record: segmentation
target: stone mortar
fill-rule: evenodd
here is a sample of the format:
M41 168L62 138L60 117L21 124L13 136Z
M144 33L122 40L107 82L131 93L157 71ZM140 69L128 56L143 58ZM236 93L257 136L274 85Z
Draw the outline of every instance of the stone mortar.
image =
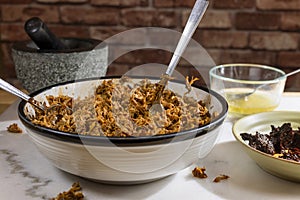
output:
M108 48L106 44L98 40L93 39L63 38L62 41L69 48L65 50L53 51L39 50L32 41L24 41L15 43L12 48L12 56L14 63L17 77L28 92L32 92L45 87L58 83L77 79L97 77L105 76L107 71L108 53Z

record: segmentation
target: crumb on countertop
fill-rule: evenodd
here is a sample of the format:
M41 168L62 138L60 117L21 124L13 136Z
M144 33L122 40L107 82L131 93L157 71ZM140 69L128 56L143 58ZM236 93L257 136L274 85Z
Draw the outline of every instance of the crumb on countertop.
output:
M65 191L61 193L59 193L56 197L51 199L52 200L83 200L84 198L84 196L82 192L81 191L82 188L81 187L79 183L77 182L75 183L73 183L71 188L67 191Z
M205 167L199 168L201 167L195 167L192 172L193 176L199 178L207 178L207 174L205 172L206 168L205 170Z
M212 181L216 183L217 183L221 181L221 180L225 180L229 178L229 176L224 174L222 174L218 176Z
M14 123L12 124L7 127L7 131L8 131L12 133L22 133L23 132L21 128L17 125L19 124Z
M195 167L192 172L192 175L195 177L203 179L208 177L206 173L205 174L206 168L204 167ZM223 174L218 175L220 176L214 177L216 178L212 181L216 183L217 183L223 180L225 180L231 177L228 177L230 176Z

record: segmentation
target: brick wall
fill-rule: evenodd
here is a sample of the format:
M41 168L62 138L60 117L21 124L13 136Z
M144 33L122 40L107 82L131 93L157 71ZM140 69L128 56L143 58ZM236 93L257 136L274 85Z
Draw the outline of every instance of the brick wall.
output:
M57 36L64 37L89 37L104 40L115 34L131 28L149 26L164 27L181 32L190 12L190 8L194 5L194 0L0 0L1 8L0 12L1 48L1 61L0 76L12 82L16 77L11 57L11 46L13 42L28 39L23 29L24 23L30 17L37 16L44 20ZM243 62L257 63L275 66L289 72L299 67L300 61L300 0L210 0L209 8L193 38L208 50L216 64ZM171 55L166 51L137 51L129 55L123 56L116 60L109 68L108 74L122 74L134 66L150 62L159 62L167 64ZM289 77L286 88L287 91L300 91L300 75ZM193 67L188 67L189 63L182 61L180 66L186 75L194 74Z

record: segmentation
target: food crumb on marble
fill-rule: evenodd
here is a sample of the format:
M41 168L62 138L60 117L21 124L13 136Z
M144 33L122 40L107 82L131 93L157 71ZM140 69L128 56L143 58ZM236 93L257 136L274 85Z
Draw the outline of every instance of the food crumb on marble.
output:
M73 183L71 188L67 191L65 191L61 193L59 193L56 197L51 199L52 200L83 200L84 198L84 196L81 190L82 190L81 186L80 186L79 182L74 182L76 183Z
M227 176L229 175L222 174L218 176L212 181L216 183L217 183L223 180L226 180L231 177Z
M203 179L208 177L209 176L205 173L206 169L205 167L196 167L192 170L192 174L194 177ZM213 181L213 182L217 183L223 180L225 180L231 177L228 177L230 176L223 174L221 174L216 177L215 178Z
M17 125L19 124L14 123L12 124L7 127L7 131L13 133L23 133L22 129Z
M206 173L205 172L206 168L205 170L205 167L199 168L201 167L195 167L192 172L193 176L199 178L207 178L208 177Z

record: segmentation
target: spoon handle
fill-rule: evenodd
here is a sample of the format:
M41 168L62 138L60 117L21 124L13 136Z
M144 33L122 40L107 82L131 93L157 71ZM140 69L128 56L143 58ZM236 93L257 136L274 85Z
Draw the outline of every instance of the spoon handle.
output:
M17 96L26 101L29 101L30 98L32 98L20 90L13 86L7 82L0 78L0 88L1 88L6 91L12 94Z
M192 36L195 31L205 12L208 6L209 2L206 0L197 0L195 3L183 32L181 37L178 43L174 53L169 64L167 69L166 72L167 75L171 76L176 66L177 65L182 54L186 48Z
M287 77L295 74L300 72L300 68L296 70L286 74L283 76L281 77L283 78L287 78Z

